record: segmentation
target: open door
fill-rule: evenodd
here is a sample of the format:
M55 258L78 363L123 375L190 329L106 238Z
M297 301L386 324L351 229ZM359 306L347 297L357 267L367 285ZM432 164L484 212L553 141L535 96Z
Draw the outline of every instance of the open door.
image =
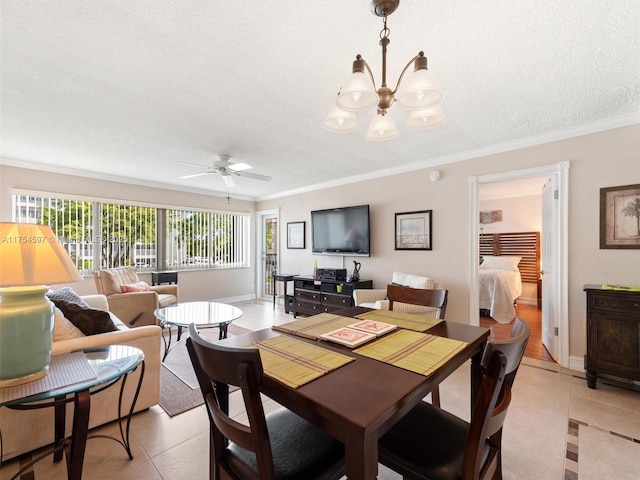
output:
M542 221L541 244L541 269L542 299L542 343L556 362L559 356L557 339L559 331L557 303L558 281L556 267L559 251L558 232L559 204L557 182L557 175L552 175L547 183L543 186L542 197Z
M272 297L274 288L273 279L273 273L277 271L279 262L278 253L278 210L257 212L258 234L258 239L256 243L257 249L256 255L258 260L256 272L257 276L257 298L268 298Z

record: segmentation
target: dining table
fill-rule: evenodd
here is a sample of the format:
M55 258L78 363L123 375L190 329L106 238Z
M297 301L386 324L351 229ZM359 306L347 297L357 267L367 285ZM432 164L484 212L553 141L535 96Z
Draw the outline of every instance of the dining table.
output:
M378 440L385 433L437 386L456 370L470 360L470 402L471 408L482 378L481 361L482 355L489 333L489 329L445 320L435 322L425 333L430 335L459 341L462 346L427 375L412 371L356 353L357 350L316 338L306 338L272 328L268 328L221 340L221 344L238 347L247 347L279 336L290 337L350 357L350 361L326 374L295 388L265 373L260 391L267 396L342 442L345 447L345 472L348 480L373 480L377 478L378 468ZM372 310L364 307L351 307L333 313L345 317L355 317Z

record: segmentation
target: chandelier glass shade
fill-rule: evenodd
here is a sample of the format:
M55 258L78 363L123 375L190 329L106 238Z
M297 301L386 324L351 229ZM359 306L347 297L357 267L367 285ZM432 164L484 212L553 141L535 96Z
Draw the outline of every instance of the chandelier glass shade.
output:
M388 87L386 81L386 56L390 30L387 27L387 16L394 12L399 4L399 0L372 0L372 9L375 15L383 17L383 28L380 34L380 44L382 48L382 78L381 87L376 89L374 76L367 62L358 54L353 64L352 74L340 90L335 103L331 108L324 122L325 128L336 133L352 133L358 129L358 121L355 113L364 112L377 106L377 114L372 121L365 136L368 140L375 141L389 140L399 136L399 131L387 110L396 102L402 109L411 112L405 126L414 129L428 129L444 124L444 118L440 104L443 99L443 92L437 79L427 68L427 59L421 51L406 64L399 77L395 90ZM412 65L413 71L406 73Z

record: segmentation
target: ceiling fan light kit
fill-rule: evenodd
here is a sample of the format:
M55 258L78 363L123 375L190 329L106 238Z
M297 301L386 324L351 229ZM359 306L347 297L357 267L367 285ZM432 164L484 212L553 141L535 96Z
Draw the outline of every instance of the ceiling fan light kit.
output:
M351 133L358 129L358 122L355 113L367 111L376 106L378 113L371 123L365 137L372 141L384 141L398 137L399 133L394 120L388 114L387 110L395 103L405 110L410 111L410 117L405 126L414 129L428 129L444 124L444 118L440 104L443 99L443 92L436 77L428 71L427 60L422 51L407 63L400 75L394 90L387 86L386 75L386 57L390 31L387 27L387 17L395 11L399 5L399 0L372 0L371 7L374 14L383 18L383 28L380 33L380 44L382 48L382 79L380 88L376 89L374 76L367 62L359 54L353 63L352 74L340 90L335 103L331 108L324 122L325 128L336 133ZM406 73L413 64L413 71L402 83Z

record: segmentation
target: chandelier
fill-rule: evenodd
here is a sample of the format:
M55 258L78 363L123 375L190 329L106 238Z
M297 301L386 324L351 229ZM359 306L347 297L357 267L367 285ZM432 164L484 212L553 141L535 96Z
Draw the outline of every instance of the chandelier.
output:
M390 31L387 26L387 17L397 9L400 0L372 0L371 7L374 14L383 18L383 27L380 33L380 44L382 48L382 80L380 88L376 89L373 73L365 60L358 54L353 64L352 75L340 90L336 102L331 108L324 122L325 128L336 133L351 133L357 130L359 125L356 113L366 111L377 105L377 114L371 123L365 137L372 141L385 141L398 137L399 133L394 120L387 111L396 101L401 108L410 112L406 127L414 129L428 129L441 125L445 121L440 104L443 98L443 93L436 78L427 70L427 59L422 51L408 62L402 71L394 89L388 88L386 77L386 57ZM413 64L413 72L402 82L408 69Z

